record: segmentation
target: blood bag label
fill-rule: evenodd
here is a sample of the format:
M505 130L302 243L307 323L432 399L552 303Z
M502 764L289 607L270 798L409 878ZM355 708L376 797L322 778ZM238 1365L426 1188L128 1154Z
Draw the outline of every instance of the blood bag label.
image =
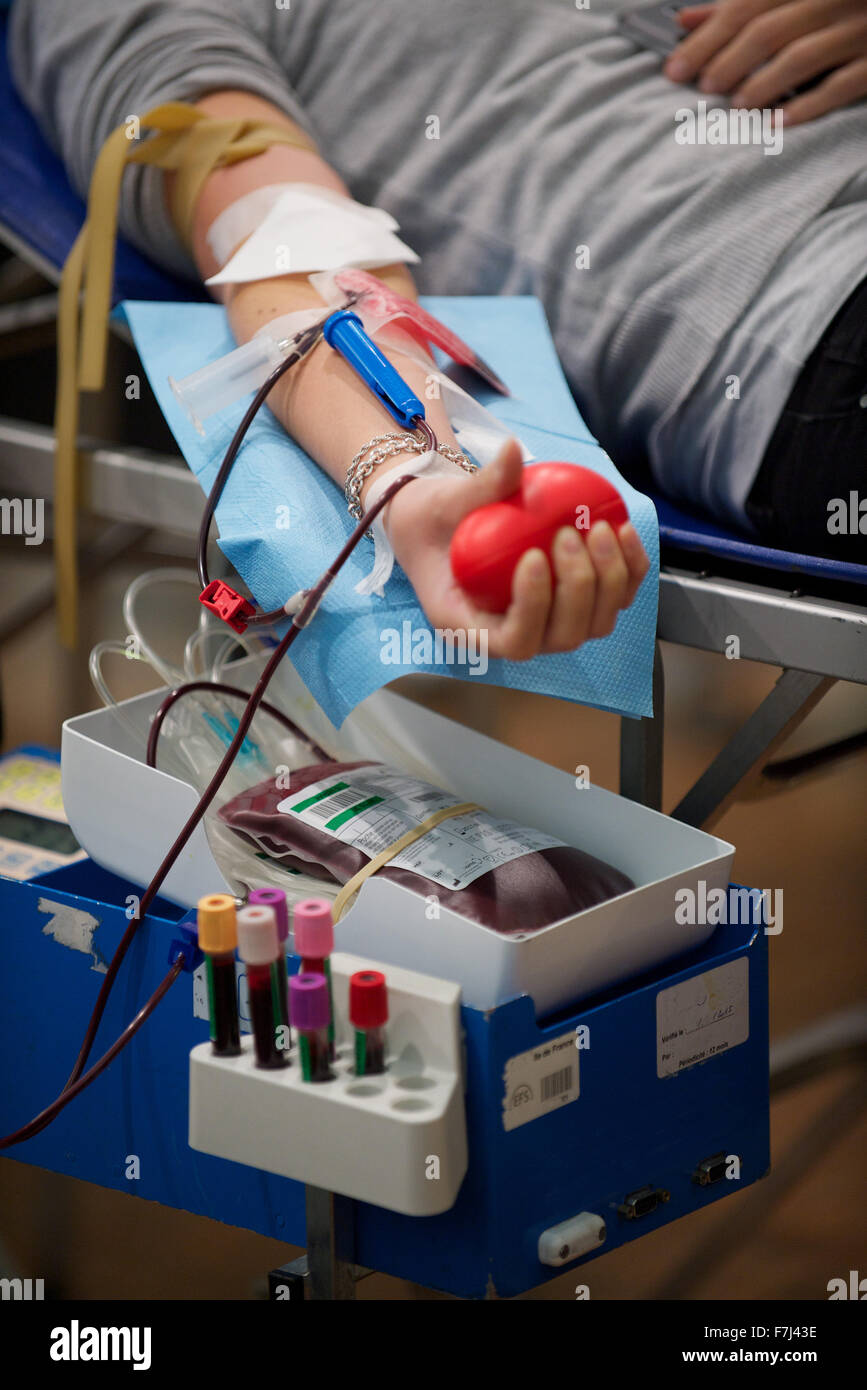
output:
M312 784L279 802L276 811L298 817L308 826L332 836L373 858L438 811L461 804L461 799L420 780L373 765L344 772ZM427 832L388 862L393 866L408 870L450 890L459 891L479 877L520 856L563 845L563 841L539 831L524 828L480 809L449 819Z
M719 1055L747 1041L749 1034L749 961L745 956L659 992L656 1003L657 1041L657 1075L661 1078L673 1075Z
M503 1126L506 1131L510 1131L578 1099L579 1095L579 1056L574 1030L509 1059L504 1072Z

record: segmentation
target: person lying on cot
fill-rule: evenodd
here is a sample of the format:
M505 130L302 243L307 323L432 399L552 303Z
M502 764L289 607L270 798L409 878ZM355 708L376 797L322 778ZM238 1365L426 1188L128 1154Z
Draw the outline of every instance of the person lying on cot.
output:
M166 177L154 169L126 172L119 225L127 237L170 271L206 278L218 269L205 234L221 210L255 187L284 182L309 182L390 211L421 261L412 278L404 266L381 266L375 273L405 294L537 294L545 308L566 375L590 427L621 470L640 481L647 470L662 492L785 547L850 558L864 539L829 530L829 506L863 484L867 450L867 288L862 257L867 235L867 30L863 0L728 0L685 13L685 38L667 66L618 31L617 18L634 0L527 5L524 0L376 0L297 0L290 6L231 0L216 9L197 0L129 0L118 13L111 0L15 0L10 23L10 59L16 84L83 193L102 142L127 116L168 100L191 101L213 116L256 118L313 136L319 151L282 146L210 174L195 205L191 251L182 245L166 209ZM389 526L395 552L435 627L488 627L490 654L522 659L607 635L636 592L649 564L633 527L561 533L555 551L556 584L538 550L523 557L509 613L497 619L474 610L451 577L447 545L463 514L516 489L519 451L512 443L477 477L456 475L405 488L392 504ZM274 390L270 403L293 435L339 484L355 451L383 429L381 412L346 364L318 348ZM238 342L279 314L321 303L303 274L226 287L221 291ZM783 122L720 122L744 101L781 105ZM443 443L455 443L441 404L433 400L430 421ZM418 393L423 370L396 352L394 363ZM712 123L702 91L726 94Z

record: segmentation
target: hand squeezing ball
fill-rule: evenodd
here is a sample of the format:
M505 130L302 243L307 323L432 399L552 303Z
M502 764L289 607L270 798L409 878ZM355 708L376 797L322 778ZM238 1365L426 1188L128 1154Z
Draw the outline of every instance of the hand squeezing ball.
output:
M558 530L574 525L583 537L597 521L606 520L615 531L630 519L620 494L608 480L588 469L565 462L546 462L527 466L523 471L521 489L509 498L481 507L465 516L454 532L450 549L451 569L459 586L487 612L504 613L511 603L512 577L520 558L528 549L541 548L547 556L553 572L552 545Z

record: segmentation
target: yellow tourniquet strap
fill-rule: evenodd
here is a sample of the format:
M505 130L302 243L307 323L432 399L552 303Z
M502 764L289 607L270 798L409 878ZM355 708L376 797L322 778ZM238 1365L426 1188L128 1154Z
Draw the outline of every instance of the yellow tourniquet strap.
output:
M69 647L76 643L78 606L76 513L79 502L79 463L77 451L79 392L100 390L104 382L119 197L123 171L129 163L150 165L175 173L172 192L172 218L185 244L189 246L193 212L200 189L211 170L260 154L275 143L316 149L308 136L258 121L216 119L186 103L169 101L141 116L137 130L154 133L140 144L131 138L128 122L114 130L101 149L91 178L86 219L66 260L61 278L58 313L58 376L55 419L55 560L58 620L62 642ZM84 290L84 302L79 325L79 300Z
M365 880L385 865L406 848L445 820L463 815L482 808L477 804L466 802L434 812L417 826L406 833L374 857L355 874L342 888L335 899L333 907L333 919L339 921L347 907L351 898L357 893Z

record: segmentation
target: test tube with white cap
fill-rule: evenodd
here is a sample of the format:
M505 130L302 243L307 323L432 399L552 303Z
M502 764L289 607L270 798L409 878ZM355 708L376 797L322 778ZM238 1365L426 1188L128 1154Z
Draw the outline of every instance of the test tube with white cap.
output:
M291 1035L289 1031L288 994L288 970L286 956L286 950L289 928L288 909L285 892L277 888L252 889L248 898L248 906L264 906L272 908L276 920L279 945L279 953L273 969L277 977L274 983L275 993L275 1001L280 1011L280 1022L285 1025L287 1046L291 1046Z
M288 1038L285 1033L275 982L278 977L275 967L280 951L277 923L273 909L268 906L247 906L237 913L238 952L246 967L252 1025L257 1066L268 1068L282 1067L288 1063Z

